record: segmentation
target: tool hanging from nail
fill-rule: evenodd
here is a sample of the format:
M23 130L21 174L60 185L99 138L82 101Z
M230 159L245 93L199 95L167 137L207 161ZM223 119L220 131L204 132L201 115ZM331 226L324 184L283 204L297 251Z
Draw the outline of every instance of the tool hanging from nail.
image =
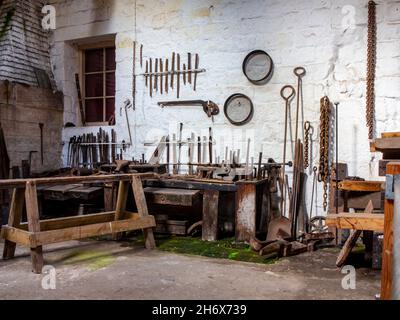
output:
M181 55L177 54L177 97L179 100L180 94L180 78L181 74L180 69L180 56Z
M185 101L172 101L158 102L158 103L161 107L180 106L195 106L199 105L203 107L203 111L207 114L207 116L212 118L217 115L218 115L220 111L218 105L212 101L208 100L207 101L201 100L187 100Z
M299 118L299 113L303 111L303 103L302 78L305 76L306 72L305 68L302 67L298 67L294 69L294 74L296 75L298 83L297 88L297 95L296 114L295 135L295 142L297 143L298 138Z
M132 137L131 132L129 119L128 114L128 109L133 108L131 101L129 99L125 100L124 105L126 119L129 136L130 142L131 147L133 145L132 141Z
M288 128L288 120L290 105L291 101L295 95L295 89L289 85L285 85L281 90L281 96L285 101L285 122L284 137L283 158L282 163L286 163L287 136ZM287 188L285 170L285 164L282 167L282 181L283 187L281 188L282 192L281 199L281 213L284 217L286 213L286 196Z

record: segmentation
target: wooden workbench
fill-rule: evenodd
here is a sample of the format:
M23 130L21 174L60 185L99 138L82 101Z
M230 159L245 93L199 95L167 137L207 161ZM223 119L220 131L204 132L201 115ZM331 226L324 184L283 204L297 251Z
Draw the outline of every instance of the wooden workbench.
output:
M43 265L43 254L42 247L48 244L108 234L114 234L117 239L121 232L143 229L146 248L150 249L155 247L152 228L156 226L154 217L149 215L141 180L154 174L124 174L118 175L75 177L65 177L32 179L0 180L0 189L13 189L8 225L2 227L1 237L5 239L3 258L8 259L13 258L17 244L31 248L32 270L36 273L41 273ZM43 186L68 185L80 183L104 183L107 182L120 182L115 211L73 217L53 219L40 221L37 194L37 186ZM130 183L132 185L133 193L138 211L137 213L125 211ZM25 203L28 223L21 223L21 217Z
M268 183L267 179L256 181L245 181L233 182L213 180L193 179L188 178L184 179L168 178L164 178L157 179L146 179L144 183L145 187L158 188L165 188L195 190L201 190L203 197L203 211L202 239L205 241L213 241L218 240L219 222L221 211L228 210L222 206L221 199L225 193L233 194L234 198L235 239L239 242L249 242L251 238L256 235L257 225L257 214L261 212L265 200L262 196Z

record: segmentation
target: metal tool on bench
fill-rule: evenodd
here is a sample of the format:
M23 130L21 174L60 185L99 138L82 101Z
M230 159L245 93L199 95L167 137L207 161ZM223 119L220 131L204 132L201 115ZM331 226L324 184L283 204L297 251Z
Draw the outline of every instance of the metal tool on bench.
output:
M213 118L213 115L214 116L218 115L220 111L218 105L212 101L210 100L204 101L206 100L188 100L184 101L168 101L158 102L158 103L161 107L180 106L197 106L199 105L203 107L203 111L208 115L206 116Z

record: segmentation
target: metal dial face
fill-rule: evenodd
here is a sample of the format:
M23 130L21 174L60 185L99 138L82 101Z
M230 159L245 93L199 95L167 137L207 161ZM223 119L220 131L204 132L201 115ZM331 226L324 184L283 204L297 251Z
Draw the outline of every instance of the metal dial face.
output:
M251 120L254 110L252 102L248 97L242 94L234 94L228 98L225 104L224 111L226 116L231 123L235 125L243 125L247 123Z

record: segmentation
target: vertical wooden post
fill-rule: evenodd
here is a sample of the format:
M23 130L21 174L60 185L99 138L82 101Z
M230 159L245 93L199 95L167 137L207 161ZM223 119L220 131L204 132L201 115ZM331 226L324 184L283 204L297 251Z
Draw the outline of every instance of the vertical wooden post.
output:
M385 199L384 210L385 217L384 226L384 238L383 245L382 262L381 285L381 300L390 300L392 297L392 279L393 275L392 271L393 263L393 228L394 206L394 201L389 199ZM400 174L400 163L387 163L386 175L395 175Z
M135 175L132 179L132 183L133 193L138 211L139 215L142 217L148 216L149 215L145 195L142 184L141 178L136 176ZM145 247L148 249L153 249L156 247L152 228L143 229L143 230L145 242Z
M218 217L219 209L218 211L219 205L219 191L215 190L204 190L203 199L203 203L202 222L203 220L202 229L202 241L216 241L218 238Z
M35 233L40 231L40 223L38 203L37 194L36 184L29 180L26 184L25 196L27 216L29 232ZM31 248L32 270L35 273L39 274L42 272L43 264L43 258L42 245L37 247Z
M256 191L256 184L251 182L247 183L243 182L237 184L237 194L236 199L235 236L236 241L241 242L249 242L252 237L255 237L256 233L256 214L257 210Z
M25 190L20 188L13 189L13 193L9 213L8 225L11 227L19 227L21 221L23 209L25 201ZM14 257L16 247L16 243L12 242L8 240L5 240L4 248L3 253L3 259L10 259Z
M393 257L392 266L392 285L391 300L400 300L400 179L396 178L394 181L394 210L392 230L393 230L393 244L392 253Z
M118 194L116 203L115 216L115 220L119 220L123 219L124 213L126 209L126 207L128 196L129 186L129 182L125 181L120 181L118 190ZM118 234L113 234L113 239L117 241L122 239L122 233L116 233Z

